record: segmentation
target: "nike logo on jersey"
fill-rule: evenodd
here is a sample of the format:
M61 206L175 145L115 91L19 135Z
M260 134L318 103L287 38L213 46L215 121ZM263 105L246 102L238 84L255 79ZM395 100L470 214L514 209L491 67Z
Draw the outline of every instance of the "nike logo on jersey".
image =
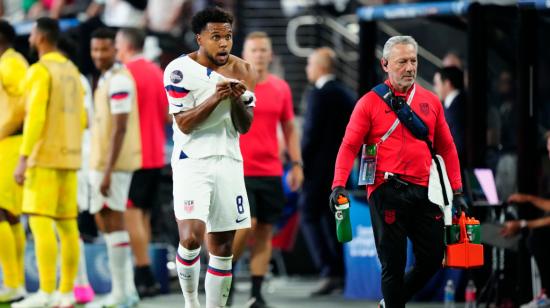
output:
M172 103L173 106L174 104L174 106L179 108L182 107L183 107L183 106L182 102L181 104L176 104Z
M236 220L236 223L240 223L246 220L248 217L245 217L241 219L237 218Z

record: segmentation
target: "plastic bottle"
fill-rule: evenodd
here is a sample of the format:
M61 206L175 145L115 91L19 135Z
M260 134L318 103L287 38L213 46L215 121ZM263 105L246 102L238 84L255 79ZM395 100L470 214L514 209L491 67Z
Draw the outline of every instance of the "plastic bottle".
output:
M335 206L336 212L335 211L336 226L337 238L339 242L343 243L348 242L352 240L352 230L350 218L349 199L341 195L339 195L337 201L338 204Z
M477 307L476 298L476 294L477 290L475 284L473 280L469 280L466 287L465 294L465 308L473 308Z
M448 280L445 287L444 292L444 307L447 308L454 308L455 306L455 288L454 284L452 280Z

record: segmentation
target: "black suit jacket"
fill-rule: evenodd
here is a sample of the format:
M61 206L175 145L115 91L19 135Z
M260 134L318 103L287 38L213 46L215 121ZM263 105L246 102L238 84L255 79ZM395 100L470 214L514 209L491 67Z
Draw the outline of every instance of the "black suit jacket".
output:
M334 172L334 167L337 154L345 132L346 127L354 107L356 100L356 96L352 91L337 80L329 80L321 89L313 88L309 94L307 101L307 110L305 116L304 127L302 141L302 154L304 165L305 184L319 184L325 186L331 184Z
M464 138L465 134L465 120L466 115L465 110L466 99L466 95L464 91L460 91L458 95L454 99L449 107L444 109L445 117L448 124L456 146L460 158L463 159L465 154L464 151L464 146L465 142Z

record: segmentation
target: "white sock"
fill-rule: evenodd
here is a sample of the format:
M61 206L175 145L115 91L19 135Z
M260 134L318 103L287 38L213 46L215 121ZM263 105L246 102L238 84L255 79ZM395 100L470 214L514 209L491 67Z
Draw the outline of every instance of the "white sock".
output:
M79 242L80 252L78 269L77 274L75 281L75 285L78 286L84 286L89 285L89 282L87 272L86 261L84 245L85 245L81 238L80 237Z
M205 280L206 302L206 307L209 308L225 307L231 284L232 278L232 256L228 257L221 257L210 254L210 258L207 272Z
M134 276L134 264L132 260L133 256L131 252L131 249L129 249L128 256L128 261L126 267L126 291L128 295L133 295L138 296L137 290L135 285Z
M130 254L129 239L128 231L117 231L105 234L105 239L107 246L107 250L112 284L111 293L114 298L119 299L124 298L126 295L127 269L128 263L130 263L129 252Z
M176 265L180 284L185 300L185 308L190 308L200 307L198 299L198 288L200 272L200 247L193 250L188 250L180 244L177 251L176 260Z

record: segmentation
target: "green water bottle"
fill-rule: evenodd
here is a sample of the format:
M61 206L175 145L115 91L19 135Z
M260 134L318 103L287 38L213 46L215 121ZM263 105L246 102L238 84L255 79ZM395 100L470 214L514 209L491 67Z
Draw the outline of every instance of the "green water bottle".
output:
M352 230L350 218L350 208L349 210L350 204L348 198L342 195L338 195L337 203L335 206L336 211L335 212L337 240L342 243L348 242L352 240Z

